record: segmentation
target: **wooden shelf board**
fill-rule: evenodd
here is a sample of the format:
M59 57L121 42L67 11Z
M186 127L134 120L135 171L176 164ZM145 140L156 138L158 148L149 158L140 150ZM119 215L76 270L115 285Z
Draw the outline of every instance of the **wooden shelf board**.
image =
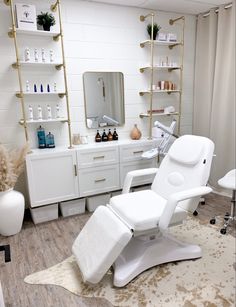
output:
M37 120L26 120L26 123L29 124L41 123L60 122L65 122L69 121L65 118L57 118L59 119L55 118L57 119L50 119L52 120L47 119ZM23 124L24 121L22 120L21 119L20 124Z
M154 113L156 112L152 113L152 116L171 116L175 115L178 116L181 115L177 112L169 113L163 113L165 112L161 113ZM148 117L150 117L150 114L148 113L142 113L138 116L141 118Z
M179 93L182 91L180 90L153 90L152 92L155 93L169 93L167 94L174 93ZM150 90L143 90L145 91L140 91L139 94L142 95L146 94L150 94L151 92Z
M17 35L18 34L31 35L36 36L53 37L60 35L60 32L55 32L39 30L25 30L16 28ZM12 29L9 30L12 31Z
M154 45L171 46L183 45L182 44L182 42L178 41L173 42L171 41L166 41L152 40L154 41L150 40L144 40L146 41L142 41L140 44L141 48L142 47L146 45L150 45L153 42Z

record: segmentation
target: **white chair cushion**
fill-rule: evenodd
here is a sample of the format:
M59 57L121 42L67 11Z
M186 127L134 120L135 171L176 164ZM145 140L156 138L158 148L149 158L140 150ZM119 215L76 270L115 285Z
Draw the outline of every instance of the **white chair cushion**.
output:
M157 227L160 217L164 209L167 201L152 190L145 190L126 194L119 195L111 198L110 203L111 208L115 211L118 216L125 221L131 226L134 231L143 231ZM171 220L171 224L175 224L180 222L187 217L187 212L181 208L177 207Z
M197 164L202 157L202 154L204 146L202 139L197 136L189 135L185 135L180 138L176 140L170 148L168 152L169 157L173 160L182 164L190 165L194 165Z
M112 265L123 249L131 239L132 233L130 229L108 208L104 206L99 206L88 221L76 239L72 247L72 251L75 256L81 271L83 279L91 283L98 283Z
M218 184L224 188L230 189L232 190L236 190L236 169L229 171L225 176L218 181Z

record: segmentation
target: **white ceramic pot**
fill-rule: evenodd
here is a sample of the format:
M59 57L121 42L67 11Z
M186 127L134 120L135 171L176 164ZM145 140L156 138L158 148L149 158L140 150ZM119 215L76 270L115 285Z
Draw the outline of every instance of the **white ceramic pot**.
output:
M12 189L2 192L0 192L0 234L4 236L8 236L13 235L21 231L23 221L25 205L25 202L23 194Z

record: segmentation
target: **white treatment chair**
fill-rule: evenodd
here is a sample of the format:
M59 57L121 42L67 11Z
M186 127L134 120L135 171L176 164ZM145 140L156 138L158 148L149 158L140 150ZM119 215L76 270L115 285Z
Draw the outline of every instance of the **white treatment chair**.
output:
M193 135L186 135L176 139L158 169L154 168L134 171L127 174L123 189L123 194L113 197L108 205L98 207L86 224L74 242L72 249L85 282L98 283L112 265L114 269L114 285L118 287L124 286L143 271L158 264L187 259L200 258L202 255L200 246L182 243L168 233L168 227L182 223L186 218L189 212L194 212L199 202L200 196L210 193L212 189L206 186L209 177L214 147L213 142L207 138ZM133 177L146 175L151 173L156 173L151 189L137 192L129 193Z

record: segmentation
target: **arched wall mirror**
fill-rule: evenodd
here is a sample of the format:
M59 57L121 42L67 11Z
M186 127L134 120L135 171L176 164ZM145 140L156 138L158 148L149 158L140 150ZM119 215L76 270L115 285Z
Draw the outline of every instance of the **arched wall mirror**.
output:
M124 80L123 73L119 72L85 72L83 75L83 82L84 94L85 110L86 124L88 128L96 128L110 126L120 126L124 125L125 121L124 100Z

